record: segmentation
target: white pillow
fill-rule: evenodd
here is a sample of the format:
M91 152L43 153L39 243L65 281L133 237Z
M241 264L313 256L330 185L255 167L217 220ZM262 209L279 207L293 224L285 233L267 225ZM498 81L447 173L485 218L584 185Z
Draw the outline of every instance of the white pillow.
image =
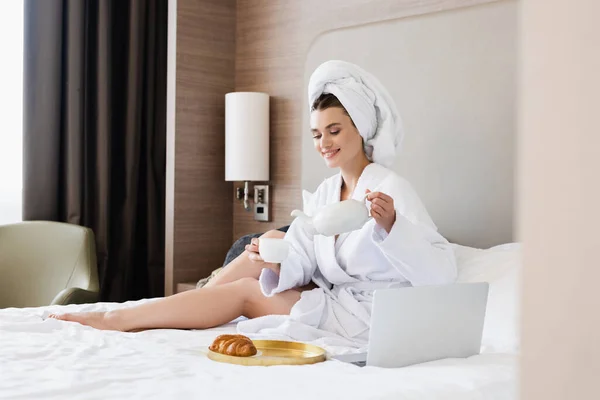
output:
M481 352L486 353L515 353L519 351L519 316L521 257L521 246L517 244L508 244L484 250L455 245L454 249L457 261L458 273L457 282L488 282L490 286L482 339L482 345Z

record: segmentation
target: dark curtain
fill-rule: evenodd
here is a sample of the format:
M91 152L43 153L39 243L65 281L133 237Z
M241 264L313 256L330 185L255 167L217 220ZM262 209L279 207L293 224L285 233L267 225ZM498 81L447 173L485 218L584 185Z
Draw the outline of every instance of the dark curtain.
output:
M66 222L90 227L95 232L98 255L98 266L102 301L122 301L164 294L164 220L165 198L167 7L167 0L25 0L24 86L24 173L23 220L46 220Z

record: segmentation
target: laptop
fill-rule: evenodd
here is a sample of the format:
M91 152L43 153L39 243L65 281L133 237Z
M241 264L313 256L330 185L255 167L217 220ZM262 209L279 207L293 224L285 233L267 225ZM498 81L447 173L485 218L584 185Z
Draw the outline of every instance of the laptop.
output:
M367 353L335 356L331 358L361 366L390 367L394 368L447 358L464 358L479 354L489 287L489 283L461 283L441 286L426 286L376 290L374 295L371 318L371 328Z

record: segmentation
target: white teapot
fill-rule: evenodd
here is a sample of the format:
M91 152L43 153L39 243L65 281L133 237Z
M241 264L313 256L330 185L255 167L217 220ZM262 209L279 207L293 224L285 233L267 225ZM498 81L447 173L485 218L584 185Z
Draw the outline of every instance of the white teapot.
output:
M350 199L328 205L322 208L312 217L308 216L303 212L299 210L292 211L291 216L300 218L306 225L308 232L313 235L318 234L325 236L333 236L363 228L365 223L373 218L369 216L369 212L364 201L366 197L361 201Z

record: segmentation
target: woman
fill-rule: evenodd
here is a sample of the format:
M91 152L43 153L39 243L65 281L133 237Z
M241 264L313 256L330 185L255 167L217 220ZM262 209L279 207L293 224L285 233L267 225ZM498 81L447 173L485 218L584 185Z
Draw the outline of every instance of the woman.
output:
M244 252L204 287L134 307L108 312L53 315L57 319L77 322L97 328L126 331L153 328L206 328L222 325L242 315L251 319L237 324L240 333L279 332L293 339L310 340L329 335L340 336L351 341L366 342L368 337L370 313L373 290L381 288L450 283L456 278L455 260L448 242L439 234L418 197L408 183L389 169L401 141L400 121L393 100L375 78L355 65L340 61L329 61L318 67L310 78L309 89L311 131L315 148L330 168L340 168L340 173L324 181L308 201L305 210L308 214L327 204L351 198L360 199L367 193L367 203L373 218L362 229L334 237L312 236L305 231L301 221L295 220L284 237L292 244L288 258L280 265L264 263L258 253L258 242L254 241ZM284 233L272 231L265 236L282 237Z

